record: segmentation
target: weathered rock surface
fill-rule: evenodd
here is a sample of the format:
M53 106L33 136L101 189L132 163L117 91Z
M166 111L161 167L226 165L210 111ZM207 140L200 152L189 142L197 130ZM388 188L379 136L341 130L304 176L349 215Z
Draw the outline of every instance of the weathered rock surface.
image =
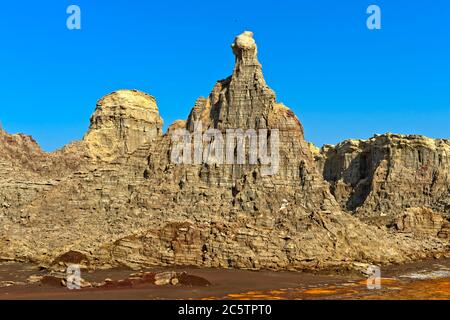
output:
M420 235L426 235L439 236L443 238L447 238L446 230L447 228L445 218L440 214L436 213L429 209L425 208L409 208L404 215L398 217L395 223L395 227L401 232L411 232Z
M445 139L432 139L421 136L409 135L386 134L375 136L368 140L347 140L335 146L325 146L316 158L326 180L330 183L332 193L344 209L354 213L363 220L386 225L394 223L397 218L403 215L408 208L422 207L431 209L448 219L450 212L450 141Z
M332 179L339 181L348 166L347 160L335 162L332 149L321 153L304 139L302 125L291 110L277 101L275 94L265 82L252 33L246 32L236 38L232 46L236 59L233 74L227 79L218 81L207 98L199 98L186 121L176 121L165 135L161 135L162 122L153 98L138 91L118 91L100 100L91 119L91 126L84 139L52 154L44 153L33 143L22 136L15 138L1 132L2 141L17 140L0 159L4 164L0 172L0 188L0 203L7 202L0 215L0 259L33 261L49 266L77 258L90 267L190 265L209 267L260 269L310 269L352 265L356 262L373 263L401 262L420 258L439 252L447 252L446 241L435 236L420 237L366 224L345 211L354 205L340 209L361 177L351 174L351 184L346 180L344 191L337 192ZM213 128L223 133L230 129L254 130L267 129L269 135L279 131L279 169L271 176L259 155L257 164L209 163L178 164L171 162L172 132L185 128L194 134L197 121L202 121L202 132ZM448 195L444 191L449 172L443 152L435 154L442 167L429 197L438 199L436 208L443 208ZM422 187L417 184L409 187L409 192L425 202L427 197L421 197ZM373 176L381 181L388 176L379 169ZM373 201L384 202L380 197L375 192ZM358 157L357 146L351 156ZM380 157L375 154L374 167ZM385 204L386 209L398 207ZM390 190L395 191L395 179ZM402 195L390 195L393 200ZM45 162L48 170L41 167Z
M96 110L92 116L89 130L83 139L86 143L92 155L103 160L112 160L126 153L131 153L144 144L152 141L162 135L162 126L163 122L159 114L155 99L151 96L135 90L119 90L108 95L101 99L97 104Z

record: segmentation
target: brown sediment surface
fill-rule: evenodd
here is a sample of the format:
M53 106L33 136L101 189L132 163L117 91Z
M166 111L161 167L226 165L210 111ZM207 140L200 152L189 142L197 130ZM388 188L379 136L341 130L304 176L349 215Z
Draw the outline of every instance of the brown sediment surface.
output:
M363 275L302 272L251 271L226 269L172 268L159 268L142 270L138 273L132 270L119 268L91 271L82 270L83 279L91 283L104 283L95 287L83 288L79 290L70 290L58 284L59 279L50 277L47 270L40 270L37 266L18 263L8 263L0 264L0 286L0 299L207 299L271 299L275 300L288 299L450 299L450 259L432 259L401 265L394 265L382 267L381 289L367 289L367 280ZM155 274L169 271L178 272L179 284L159 286L154 284ZM37 283L27 283L27 278L32 275L47 276Z
M40 282L42 284L46 286L59 287L61 287L62 286L61 281L61 279L54 276L52 276L46 275L45 277L44 275Z
M368 289L366 285L366 280L355 282L349 282L332 285L322 284L317 287L304 287L263 291L251 291L238 294L229 294L221 299L246 300L338 300L420 300L450 300L450 278L439 278L441 279L418 280L413 282L393 279L381 279L381 289ZM205 299L216 299L213 297L209 297Z

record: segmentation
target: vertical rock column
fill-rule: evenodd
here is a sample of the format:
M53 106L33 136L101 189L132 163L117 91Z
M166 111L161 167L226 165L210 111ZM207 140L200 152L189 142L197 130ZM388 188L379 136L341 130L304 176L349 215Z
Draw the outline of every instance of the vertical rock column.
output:
M221 91L214 90L212 94L212 113L215 127L219 129L232 128L254 128L252 129L266 128L268 115L275 102L275 94L267 85L264 79L261 65L257 58L257 47L252 32L247 31L236 37L232 45L232 49L235 56L235 64L232 76L225 80L220 82L221 86Z

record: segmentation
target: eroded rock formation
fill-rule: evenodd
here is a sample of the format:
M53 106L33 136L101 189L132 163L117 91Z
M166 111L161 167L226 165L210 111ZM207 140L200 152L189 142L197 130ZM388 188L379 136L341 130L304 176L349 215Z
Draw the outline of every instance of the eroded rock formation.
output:
M124 90L110 94L98 102L89 130L84 139L51 154L44 153L29 137L1 133L0 203L6 203L0 210L0 259L32 261L52 267L68 252L78 252L90 267L176 265L192 265L210 267L261 269L304 269L348 266L355 262L380 263L402 262L448 251L447 242L435 236L417 237L364 223L348 212L362 205L359 197L349 200L358 191L365 200L375 184L390 176L380 169L371 169L386 160L375 152L368 161L374 166L360 164L353 174L349 168L359 156L360 145L349 148L350 156L338 147L320 151L304 140L302 124L289 108L277 102L275 94L266 84L257 55L257 47L251 32L246 32L236 38L232 46L236 59L232 75L228 79L218 81L207 98L199 98L186 121L177 121L170 126L166 134L161 134L162 121L153 98L141 92ZM279 167L274 175L264 174L260 157L257 164L212 164L206 163L178 164L171 161L172 133L179 129L185 129L192 133L200 120L203 133L210 128L224 133L229 129L253 130L268 129L269 136L276 129L279 133ZM431 198L440 199L434 208L445 208L448 195L444 191L448 177L448 165L440 164L441 168L436 179L431 172ZM389 205L374 191L374 202L383 203L388 215L392 207L403 209L407 206ZM416 184L408 187L409 192L425 203L425 198L420 195L423 189ZM350 174L340 192L338 184L347 169ZM445 162L444 154L437 152L433 163ZM394 179L390 188L393 193L398 181ZM394 200L401 195L387 193ZM409 169L398 168L399 175Z
M432 139L421 136L386 134L375 136L368 140L347 140L335 146L325 146L316 158L326 180L330 183L332 193L344 209L355 214L363 220L385 225L393 224L397 218L404 215L409 208L428 208L440 214L445 218L450 215L450 141L445 139Z
M151 96L135 90L121 90L110 94L101 99L98 103L95 111L91 118L90 127L83 140L86 142L91 154L95 157L104 160L111 160L120 156L126 153L131 153L135 151L142 145L162 136L162 126L163 122L160 116L157 108L155 99Z
M430 209L426 208L408 208L405 214L398 217L395 222L395 227L401 232L410 232L419 235L423 235L427 236L429 235L447 238L447 234L448 224L445 219L441 214L434 212Z

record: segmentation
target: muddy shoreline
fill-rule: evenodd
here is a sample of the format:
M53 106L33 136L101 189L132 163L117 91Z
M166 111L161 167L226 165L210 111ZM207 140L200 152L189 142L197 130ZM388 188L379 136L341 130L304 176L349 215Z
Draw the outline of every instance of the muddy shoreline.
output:
M151 268L141 270L142 274L148 275L171 271L186 274L185 281L174 285L156 285L152 282L128 280L136 278L136 270L118 268L103 270L82 270L82 278L88 282L99 283L107 279L108 285L71 290L61 285L60 281L42 281L30 283L30 278L48 275L49 270L42 270L38 265L9 262L0 263L0 299L201 299L400 299L450 299L450 258L442 259L430 259L399 265L381 266L381 288L377 290L369 290L366 285L367 279L364 275L346 270L304 271L300 272L284 271L253 271L229 269L207 269L191 267Z

